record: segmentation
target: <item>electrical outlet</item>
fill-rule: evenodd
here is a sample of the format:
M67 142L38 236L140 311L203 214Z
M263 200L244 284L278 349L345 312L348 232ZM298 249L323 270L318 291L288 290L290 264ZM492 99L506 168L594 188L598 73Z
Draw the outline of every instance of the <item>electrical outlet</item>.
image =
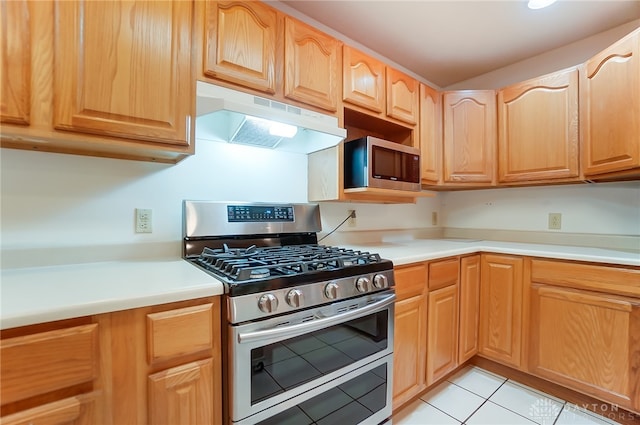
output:
M136 208L135 213L135 233L152 233L152 209L146 209Z
M549 213L548 216L548 229L556 230L560 230L561 228L561 220L562 216L561 213Z
M354 210L348 210L348 212L350 215L348 221L348 226L351 227L356 227L356 211Z
M435 211L433 211L431 217L431 223L433 226L437 226L438 222L438 213Z

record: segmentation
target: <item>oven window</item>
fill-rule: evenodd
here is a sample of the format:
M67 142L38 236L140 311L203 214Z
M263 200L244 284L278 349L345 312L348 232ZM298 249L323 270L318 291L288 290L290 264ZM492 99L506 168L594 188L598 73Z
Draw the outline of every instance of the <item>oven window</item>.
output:
M323 425L354 425L361 422L386 406L387 388L386 364L383 364L336 387L322 393L298 405L288 409L266 420L259 422L258 425L308 425L312 424Z
M251 405L259 402L366 358L388 348L388 309L380 312L307 334L251 350Z

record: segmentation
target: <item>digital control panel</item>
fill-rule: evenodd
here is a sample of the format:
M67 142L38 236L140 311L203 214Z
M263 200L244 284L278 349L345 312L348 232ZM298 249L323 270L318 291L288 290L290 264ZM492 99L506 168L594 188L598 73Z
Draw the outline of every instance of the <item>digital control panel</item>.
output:
M239 206L229 205L227 208L228 222L293 222L294 220L293 206Z

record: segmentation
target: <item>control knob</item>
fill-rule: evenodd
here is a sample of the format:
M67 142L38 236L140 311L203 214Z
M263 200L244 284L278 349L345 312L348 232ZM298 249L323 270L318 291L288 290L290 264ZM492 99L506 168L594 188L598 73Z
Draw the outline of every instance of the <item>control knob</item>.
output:
M379 289L383 289L388 287L388 280L386 276L381 274L376 274L373 279L373 283L374 287Z
M289 305L290 306L296 308L301 307L303 304L303 292L298 289L292 289L287 293L286 300Z
M260 310L266 313L271 313L277 310L278 304L278 299L272 294L265 294L260 297L258 302L258 306Z
M331 299L337 299L339 294L339 286L337 283L331 282L326 285L324 289L324 294L326 298Z
M360 277L356 279L356 289L360 292L362 293L367 292L370 290L370 282L369 278L365 277Z

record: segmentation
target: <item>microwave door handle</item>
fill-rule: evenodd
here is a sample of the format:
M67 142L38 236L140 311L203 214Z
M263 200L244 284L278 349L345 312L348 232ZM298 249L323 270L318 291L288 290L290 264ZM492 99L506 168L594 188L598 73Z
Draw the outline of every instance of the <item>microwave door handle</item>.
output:
M380 300L360 308L337 315L289 326L277 327L277 328L237 334L238 341L240 344L253 342L262 340L294 336L328 327L361 317L386 307L395 302L396 294L391 294Z

